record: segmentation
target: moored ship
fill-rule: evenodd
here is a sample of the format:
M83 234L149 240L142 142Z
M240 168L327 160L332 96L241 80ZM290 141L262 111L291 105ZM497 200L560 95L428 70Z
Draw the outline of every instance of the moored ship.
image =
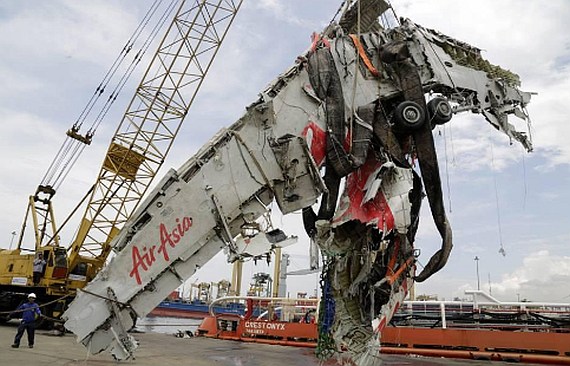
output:
M379 347L382 353L397 354L413 354L427 356L549 364L570 365L570 303L506 302L501 302L480 291L466 291L473 297L472 301L405 301L383 333ZM275 299L245 298L246 304L260 306L263 302L268 308L258 316L246 314L238 319L232 319L215 312L215 307L226 300L218 299L210 308L211 316L205 318L197 333L206 337L268 344L316 347L317 354L333 350L327 350L317 341L323 319L319 311L321 307L314 303L315 315L310 317L310 305L299 306L299 299ZM274 309L288 309L279 312Z

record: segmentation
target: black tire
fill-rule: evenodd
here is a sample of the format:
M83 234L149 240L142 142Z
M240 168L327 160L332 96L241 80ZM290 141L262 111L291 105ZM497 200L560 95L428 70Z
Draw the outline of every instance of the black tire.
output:
M404 101L397 106L394 111L393 122L396 129L401 132L406 132L413 131L417 130L422 127L425 122L425 112L423 108L418 104L412 101Z
M427 107L428 113L432 128L433 128L437 125L441 125L450 121L452 117L452 108L448 101L444 98L440 97L437 97L428 102Z

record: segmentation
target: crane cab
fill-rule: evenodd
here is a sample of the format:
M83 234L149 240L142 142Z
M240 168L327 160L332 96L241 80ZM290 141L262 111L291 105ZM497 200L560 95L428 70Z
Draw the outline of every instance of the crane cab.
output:
M45 246L34 252L23 254L24 250L20 249L0 251L0 285L9 286L12 291L21 292L29 292L23 287L40 287L45 288L45 294L50 295L57 295L65 292L68 268L67 259L67 252L65 248L57 246ZM39 283L33 284L33 263L38 253L42 253L44 259L46 263L40 277ZM32 290L41 293L43 293L34 289Z

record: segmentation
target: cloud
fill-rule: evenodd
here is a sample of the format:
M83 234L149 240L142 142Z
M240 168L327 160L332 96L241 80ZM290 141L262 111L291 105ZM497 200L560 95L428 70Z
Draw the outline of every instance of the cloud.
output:
M567 20L570 16L570 7L565 0L555 0L547 2L529 1L522 6L516 0L466 2L459 7L451 0L432 1L422 0L394 0L393 5L398 15L410 18L417 23L434 29L483 49L483 56L490 61L513 71L521 76L523 90L536 92L527 108L533 121L532 132L536 155L545 157L547 166L552 167L570 163L570 146L566 140L570 133L570 126L567 122L567 102L570 98L570 34ZM495 168L501 170L514 161L521 160L521 154L508 149L499 149L499 146L508 146L508 138L494 136L491 126L476 128L473 123L478 122L477 126L482 126L482 116L456 119L451 122L458 162L472 171L487 168L485 161L489 161L488 144L493 140L495 147ZM511 122L527 130L516 118L511 118Z
M327 23L315 19L326 19L334 14L322 13L323 6L316 5L311 6L306 3L278 0L261 0L253 4L255 10L261 11L275 20L283 24L291 25L310 32L315 31L320 32ZM260 22L265 22L259 15L256 20ZM326 8L331 7L327 3ZM302 11L297 10L302 7Z
M277 0L260 0L257 6L262 9L264 9L272 11L277 14L283 14L284 12L285 7L283 3L281 1Z
M516 299L518 293L521 299L527 299L531 301L560 301L569 302L570 290L570 256L559 256L551 255L548 250L542 250L528 254L523 261L523 265L510 273L504 274L500 282L496 283L492 283L493 295L505 299Z
M499 282L491 282L490 286L492 291L492 296L502 301L517 301L517 299L539 302L570 302L570 288L567 283L570 283L570 257L553 255L547 250L540 250L529 254L522 260L522 265L510 272L503 274ZM474 283L469 283L457 284L456 290L453 293L453 297L465 298L465 290L475 289ZM487 283L483 280L483 286L486 291Z
M490 170L501 171L512 164L521 160L524 153L521 146L516 142L511 145L508 137L497 131L480 116L475 117L458 115L450 123L436 129L435 139L441 170L445 165L446 159L449 172L458 174L483 170ZM468 123L473 119L477 120L477 124Z
M289 4L280 0L261 0L253 4L254 8L279 21L287 23L291 25L297 26L301 26L306 25L307 22L296 13L291 10Z
M492 270L496 278L505 273L506 279L497 283L497 294L501 285L506 299L514 299L515 282L522 296L538 300L556 297L565 285L558 281L566 278L563 272L547 274L562 287L543 285L525 271L523 258L529 250L546 249L548 254L536 256L545 268L558 267L568 241L568 230L563 222L568 195L565 189L552 190L552 183L569 182L570 145L566 140L570 133L566 110L570 95L570 33L569 29L570 7L565 0L519 2L514 0L473 2L457 5L456 1L392 0L398 14L482 48L485 58L521 74L524 90L537 92L530 104L535 152L527 158L529 186L537 182L528 199L534 218L520 219L520 205L511 211L501 198L504 239L510 241L508 264ZM0 21L0 46L5 51L0 61L0 84L5 85L0 91L0 118L3 122L0 137L0 163L3 168L0 190L4 211L0 234L7 248L11 231L20 228L28 195L33 192L64 137L63 133L72 123L136 25L149 2L78 2L70 0L56 0L32 7L4 1ZM285 69L308 47L311 32L321 30L335 13L340 1L261 0L245 3L215 61L164 166L177 168L222 126L228 126L239 117L264 86ZM498 179L522 160L523 154L518 144L510 145L507 137L493 129L482 116L466 113L455 117L436 137L443 181L450 177L453 208L450 218L456 240L454 252L446 268L422 285L440 294L449 294L467 286L469 274L474 277L473 256L497 252L495 198L492 170L496 170ZM110 116L97 132L94 144L89 148L55 198L59 224L94 180L110 137L120 116ZM424 263L441 244L427 205L425 200L416 246L424 250L421 259ZM302 240L290 252L307 253L305 237L299 216L292 215L274 222L289 234L298 234ZM203 279L218 280L226 260L220 255L198 275ZM291 291L308 290L306 280L291 279ZM520 221L515 233L509 233L509 214ZM507 182L511 192L520 181L520 175ZM525 125L513 117L511 122L524 129ZM548 292L532 293L532 285ZM127 97L132 96L132 88L122 92ZM72 235L62 235L67 245ZM532 192L540 197L533 201Z
M501 275L500 281L488 283L484 268L481 268L481 289L488 292L489 285L491 289L492 296L503 302L522 300L541 302L570 303L570 261L570 256L554 255L548 249L531 252L522 260L522 264L510 271ZM416 284L416 294L433 294L438 295L439 299L468 298L465 294L465 290L473 290L477 288L477 283L474 275L475 269L473 263L469 263L469 271L474 273L467 278L468 272L458 276L451 276L449 272L443 271L424 283Z
M108 65L108 59L114 55L116 51L108 44L121 44L129 37L131 30L136 28L138 15L135 10L129 11L119 6L104 2L80 3L64 0L48 4L39 3L35 6L15 7L8 21L0 22L0 32L7 34L20 35L24 34L27 36L1 37L0 46L4 49L13 50L6 57L13 60L23 56L23 60L35 61L44 61L48 60L56 55L63 59L70 58Z

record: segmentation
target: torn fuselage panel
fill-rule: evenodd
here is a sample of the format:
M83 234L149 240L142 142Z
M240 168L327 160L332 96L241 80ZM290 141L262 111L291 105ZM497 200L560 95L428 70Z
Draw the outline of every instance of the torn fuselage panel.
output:
M411 168L402 168L389 161L383 163L373 158L369 158L365 164L347 177L345 189L340 199L339 206L332 221L334 228L353 220L358 220L366 225L375 227L383 235L389 235L394 229L400 234L406 234L411 223L411 203L409 198L413 185L413 174Z

